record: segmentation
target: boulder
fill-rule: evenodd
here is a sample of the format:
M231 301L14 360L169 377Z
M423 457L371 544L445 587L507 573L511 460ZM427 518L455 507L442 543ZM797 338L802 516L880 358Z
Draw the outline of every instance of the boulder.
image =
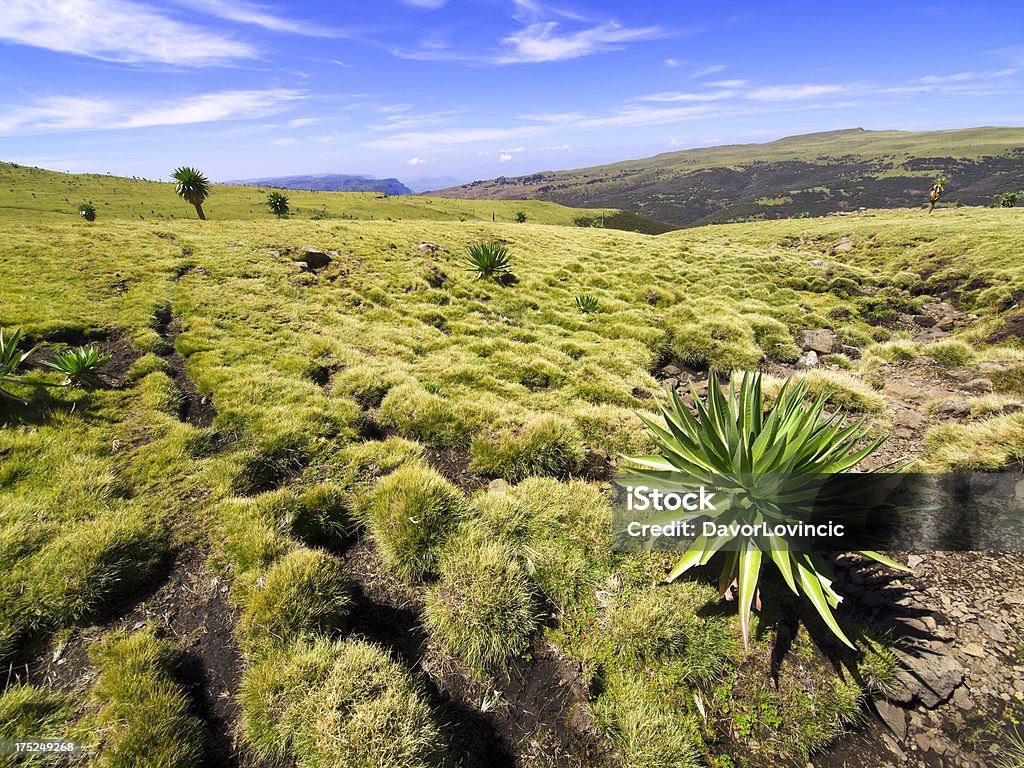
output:
M967 382L963 385L963 389L968 392L975 393L989 393L993 391L993 384L990 379L984 378L976 378Z
M819 364L818 355L814 350L809 350L799 358L796 364L796 370L805 370L817 368Z
M894 652L902 665L897 671L897 689L891 698L898 702L908 703L916 699L930 710L948 700L964 680L964 669L951 654L939 652L931 648L915 648L906 650L897 648Z
M910 316L913 322L920 327L927 328L935 326L937 321L936 318L930 315L922 314Z
M304 246L300 249L301 255L300 260L306 263L309 270L317 270L328 266L331 262L331 257L325 253L309 246Z
M835 335L832 331L824 329L819 329L815 330L805 330L800 332L798 342L801 349L805 351L813 351L819 354L830 354L833 350L835 342Z
M935 404L931 409L934 414L954 418L964 418L970 415L970 406L965 402L958 400L948 399L944 399Z

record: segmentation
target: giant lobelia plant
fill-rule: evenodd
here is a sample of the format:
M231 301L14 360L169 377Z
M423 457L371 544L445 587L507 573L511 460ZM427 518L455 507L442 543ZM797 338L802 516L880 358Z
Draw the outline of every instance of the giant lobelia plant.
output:
M716 553L724 553L719 590L729 597L735 587L745 648L749 646L750 613L755 601L760 609L758 582L764 561L772 561L793 593L806 597L833 633L847 646L854 647L832 614L843 598L832 587L834 575L823 557L795 536L733 535L729 526L786 524L810 512L821 499L821 478L848 472L878 448L884 438L868 439L869 427L864 418L846 426L842 412L826 413L824 396L808 405L806 383L784 383L772 407L766 411L760 373L747 373L737 389L731 381L726 396L713 378L704 401L690 385L696 417L674 391L670 391L667 406L661 406L664 427L642 417L655 436L661 454L625 458L637 468L629 471L662 484L692 486L695 478L711 480L731 502L719 509L689 513L669 512L642 522L651 524L704 517L726 527L726 533L696 536L668 576L670 582L695 566L706 565ZM862 550L858 553L898 570L910 570L874 551Z

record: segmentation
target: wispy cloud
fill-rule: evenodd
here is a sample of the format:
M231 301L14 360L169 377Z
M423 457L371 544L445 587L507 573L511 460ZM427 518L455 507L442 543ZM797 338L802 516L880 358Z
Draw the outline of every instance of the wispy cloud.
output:
M127 63L155 63L195 67L221 63L257 56L256 48L225 35L175 20L146 6L124 0L4 0L0 17L0 40L104 60Z
M30 105L7 107L0 115L0 134L6 135L104 130L119 130L258 118L279 112L303 98L303 92L289 89L266 89L211 92L160 103L121 101L100 98L57 96L39 99Z
M526 138L546 133L548 129L542 126L533 126L527 125L514 128L497 128L453 129L449 130L405 132L364 143L362 147L385 150L419 150L425 148L450 146L489 141L502 141L510 139Z
M736 95L736 91L732 90L717 90L719 91L695 92L663 92L646 95L638 98L639 101L660 102L666 103L677 102L709 102L722 100L730 98Z
M689 76L691 80L709 76L723 71L727 69L729 65L723 64L713 64L700 68Z
M253 25L275 32L288 33L314 37L335 37L344 33L324 26L276 15L264 7L240 0L176 0L182 4L212 16L239 23Z
M788 101L832 95L848 92L851 88L845 85L831 84L799 84L795 85L781 85L754 89L746 94L747 98L760 101Z
M411 166L416 166L423 165L436 162L436 158L429 158L413 157L408 160L404 163Z
M565 34L558 34L559 22L550 21L533 24L503 39L502 43L510 50L496 59L496 63L532 63L565 60L621 48L622 44L629 42L654 39L665 35L664 31L657 27L628 28L614 21Z
M413 7L431 10L436 10L446 5L449 0L401 0L405 5Z

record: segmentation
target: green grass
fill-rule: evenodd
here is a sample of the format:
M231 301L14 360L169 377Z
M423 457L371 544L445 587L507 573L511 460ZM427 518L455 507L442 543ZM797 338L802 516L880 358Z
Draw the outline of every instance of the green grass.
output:
M424 623L431 635L451 658L478 674L503 666L525 651L540 619L540 610L524 567L507 545L468 534L465 539L455 542L442 559L439 580L428 595L424 615Z
M98 759L92 764L106 768L196 768L205 764L205 749L202 722L192 713L193 705L176 679L180 662L179 651L168 640L160 640L145 631L131 635L114 633L90 649L90 655L100 672L89 695L96 710L87 716L98 742L95 746Z
M367 525L381 552L385 564L406 579L415 580L437 572L440 553L446 542L458 526L464 514L465 503L462 494L447 480L435 471L421 466L409 465L397 470L377 483L365 502L365 514Z
M342 765L354 768L377 768L400 765L415 768L439 766L443 748L439 730L429 709L407 671L377 646L360 641L333 642L322 640L287 647L247 670L242 681L243 726L246 740L258 756L273 760L295 760L299 768L325 768Z
M655 372L673 356L720 368L793 358L797 331L823 327L861 348L895 339L870 306L827 289L839 274L867 285L938 292L955 283L979 320L959 335L972 351L968 362L1009 396L1021 371L1020 350L987 342L1007 313L965 280L975 277L1024 291L1020 209L944 210L932 215L875 211L848 217L721 226L653 236L571 225L573 217L554 206L526 207L527 223L491 222L488 202L475 220L457 221L460 202L389 201L335 197L339 219L248 215L242 197L231 219L231 191L215 186L205 222L187 220L170 187L110 179L68 179L70 200L93 199L100 213L93 225L61 212L61 186L19 175L19 211L0 207L3 327L21 327L43 353L81 343L130 347L124 379L111 388L48 387L61 377L32 366L11 389L29 405L0 405L0 655L5 663L37 660L52 632L109 620L108 607L166 574L167 554L186 542L208 551L243 618L237 629L244 653L243 719L257 754L307 765L433 765L440 737L410 671L379 649L347 638L348 578L337 561L353 536L372 536L387 568L435 593L435 614L443 602L509 594L506 650L466 650L489 632L448 640L457 655L496 657L524 645L523 594L549 601L560 625L535 631L586 670L604 731L635 765L684 764L710 740L692 698L698 692L716 718L731 718L751 673L736 667L736 623L718 617L718 593L696 582L659 588L666 562L609 551L610 501L605 488L580 477L589 451L638 456L653 448L641 421L662 394ZM1000 465L1020 453L1019 414L995 414L931 433L927 457L941 466ZM864 364L850 361L849 370L809 372L808 385L885 426L881 395L864 382ZM492 240L511 243L518 283L475 282L461 267L469 244ZM180 421L183 385L167 357L173 349L218 415L209 429ZM438 458L511 483L503 492L466 493L427 465ZM770 701L772 734L808 726L815 708L782 698ZM466 524L485 532L494 550L446 563ZM830 676L820 690L833 692L823 744L855 697ZM338 253L314 274L295 267L292 254L305 245ZM914 362L957 363L959 341L914 350ZM172 707L166 675L148 670L138 678ZM836 274L810 264L844 235L857 247L828 256ZM601 311L584 315L573 302L580 294L597 297ZM177 219L137 220L142 205ZM132 714L110 697L103 706L127 719ZM11 683L3 697L34 697ZM102 729L94 722L84 736L98 739ZM630 651L616 655L612 636Z

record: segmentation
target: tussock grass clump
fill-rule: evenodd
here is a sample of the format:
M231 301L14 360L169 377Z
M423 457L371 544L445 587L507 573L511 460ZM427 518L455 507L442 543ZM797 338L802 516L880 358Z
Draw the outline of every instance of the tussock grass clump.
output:
M618 747L625 765L635 768L698 768L703 765L702 746L698 728L690 717L681 717L650 696L641 681L634 676L616 675L605 696L597 702L596 713Z
M267 520L272 520L295 537L312 545L324 545L342 541L355 529L348 497L343 488L331 483L320 483L300 490L281 489L263 494L255 499L256 512Z
M743 320L749 324L754 334L754 339L768 357L779 362L796 362L800 356L800 350L794 342L792 335L786 325L779 320L765 315L754 314L743 316Z
M724 371L755 368L763 358L763 352L756 342L753 329L737 317L717 316L686 320L669 326L666 347L671 358L678 364L697 369L713 368Z
M840 407L848 411L860 413L882 413L885 409L885 399L860 378L844 370L817 369L795 373L790 378L794 385L805 384L807 388L806 394L809 399L814 400L823 396L827 398L827 404L833 408ZM785 380L776 377L764 376L762 382L765 400L770 403L774 401ZM734 383L739 380L734 376Z
M448 538L458 526L465 513L465 500L460 491L437 472L429 468L416 465L406 465L380 480L365 500L365 516L366 522L380 550L385 564L406 579L416 580L435 572L438 564L438 555Z
M231 491L237 495L251 495L261 493L275 488L305 465L309 460L312 435L302 430L286 430L263 436L257 443L245 451L239 468L231 483Z
M173 379L164 371L156 370L145 376L139 384L140 399L141 405L145 408L168 416L177 417L181 410L183 403L183 396Z
M349 366L334 375L331 382L334 391L350 396L364 409L379 407L390 390L408 380L408 375L395 365L375 360L371 360Z
M862 350L861 366L866 370L876 369L883 364L896 364L904 362L910 362L916 359L919 350L917 345L913 342L904 340L896 340L880 343L875 343Z
M147 632L131 635L115 633L90 649L90 656L99 669L99 675L90 695L98 710L88 719L101 737L97 765L107 768L136 768L140 766L158 766L169 768L191 768L205 765L202 722L190 712L190 699L175 679L180 656L174 645Z
M35 685L15 683L8 686L0 695L0 740L24 739L29 736L41 738L64 738L68 736L68 728L75 715L74 701L66 695L54 693ZM0 756L0 766L16 766L15 758Z
M262 580L244 590L245 606L238 625L238 632L243 650L256 656L297 639L336 630L345 618L351 601L346 574L340 559L326 552L303 548L287 553L268 570Z
M637 661L649 661L662 657L683 654L695 619L694 614L672 598L668 589L660 589L643 592L634 599L617 605L610 613L607 620L611 640L623 655Z
M295 760L299 768L328 768L335 765L350 768L382 768L389 765L410 768L437 768L443 755L441 735L430 710L407 671L379 647L362 641L332 641L321 639L314 642L302 642L280 649L262 662L246 670L241 683L242 720L246 739L256 755L268 760Z
M501 477L511 482L516 482L530 475L543 475L564 476L576 473L582 466L586 457L581 435L571 422L557 415L549 414L535 418L519 431L509 431L493 436L479 436L472 442L472 453L471 470L493 477Z
M964 366L971 363L975 355L974 349L966 342L956 339L948 339L931 343L921 348L921 353L941 364L950 367Z
M431 446L461 448L468 446L475 424L470 415L453 403L438 395L431 393L414 383L408 383L391 389L381 402L379 420L382 425L396 428L405 437L421 441Z
M1024 461L1024 411L1006 415L998 416L970 424L944 423L929 429L925 436L925 443L929 451L930 462L940 471L994 471L1006 468L1014 462Z
M157 372L164 373L168 373L170 369L168 364L165 359L156 354L151 352L147 352L131 364L127 373L129 379L134 381L146 378L149 374Z
M486 540L478 535L471 535L469 539L452 548L441 561L439 582L431 588L425 607L424 622L432 636L449 655L477 673L502 666L525 650L540 620L533 591L523 568L505 544Z

